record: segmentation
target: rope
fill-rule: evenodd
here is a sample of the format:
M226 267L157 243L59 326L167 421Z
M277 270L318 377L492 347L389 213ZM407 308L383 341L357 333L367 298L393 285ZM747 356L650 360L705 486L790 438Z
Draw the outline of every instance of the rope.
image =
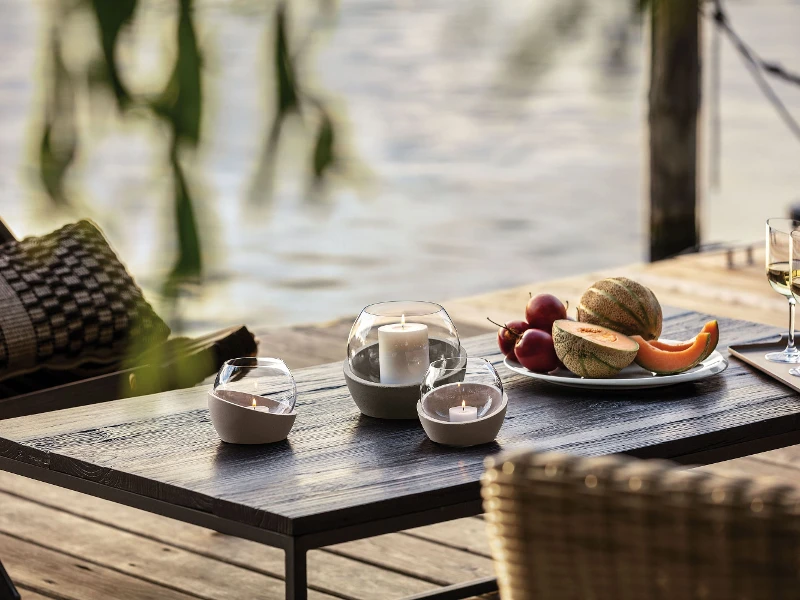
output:
M756 83L767 99L771 102L781 118L794 135L800 140L800 123L795 119L767 80L765 73L789 83L800 85L800 75L789 72L776 62L765 61L756 54L733 29L729 19L722 6L722 0L713 0L714 8L711 16L718 28L724 32L734 47L738 51Z

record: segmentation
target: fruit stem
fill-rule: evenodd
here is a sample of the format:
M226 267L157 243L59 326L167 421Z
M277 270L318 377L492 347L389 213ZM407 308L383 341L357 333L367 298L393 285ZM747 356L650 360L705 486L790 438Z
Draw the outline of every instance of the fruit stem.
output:
M503 329L505 329L515 335L519 337L521 336L521 334L515 330L503 324L500 324L487 317L487 320L491 323Z

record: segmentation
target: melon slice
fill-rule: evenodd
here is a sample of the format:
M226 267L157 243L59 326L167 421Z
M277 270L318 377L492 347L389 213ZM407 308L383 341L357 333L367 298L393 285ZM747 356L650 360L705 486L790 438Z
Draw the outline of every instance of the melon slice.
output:
M635 361L638 365L647 370L659 375L676 374L689 370L703 360L711 341L711 335L707 333L700 333L695 339L691 346L683 350L677 350L671 351L658 348L638 336L631 336L639 345L639 349Z
M711 336L710 341L705 354L701 359L701 361L706 359L717 347L719 340L719 323L715 320L707 323L701 331L701 333L707 333ZM677 351L683 351L689 348L695 343L695 339L682 342L664 342L659 340L649 341L651 345L659 349L672 352Z
M613 377L623 368L632 363L640 347L631 338L602 326L572 321L564 319L555 321L553 327L553 340L557 356L567 369L579 376L589 378L602 378Z

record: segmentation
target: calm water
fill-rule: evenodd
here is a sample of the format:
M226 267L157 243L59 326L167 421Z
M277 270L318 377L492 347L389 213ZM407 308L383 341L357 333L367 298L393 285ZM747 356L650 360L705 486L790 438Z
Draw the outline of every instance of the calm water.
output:
M548 66L532 80L510 70L509 59L534 23L549 23L550 2L471 0L457 3L441 0L383 2L342 0L336 25L305 64L304 76L335 108L350 165L350 179L338 183L324 203L308 201L303 176L307 152L303 136L294 131L279 160L280 178L272 200L252 204L246 197L271 111L264 103L264 53L267 10L244 3L199 3L199 35L206 51L207 105L203 144L193 176L209 277L202 293L184 304L188 327L194 331L239 322L273 325L317 321L357 312L365 303L394 298L445 299L637 261L644 257L646 129L645 44L636 30L629 31L630 48L621 62L610 59L624 16L606 2L589 3L584 24L559 43L546 37L548 26L533 38L543 48L535 57ZM0 42L4 59L0 74L0 213L19 235L40 233L77 216L94 218L104 229L121 256L152 297L172 257L170 179L163 165L164 141L148 126L121 123L110 115L80 122L86 141L68 182L74 201L73 213L54 212L36 185L31 138L42 110L38 77L47 3L0 0ZM703 186L703 241L760 239L764 218L785 213L787 204L800 196L800 147L763 100L729 45L723 44L722 186L716 191ZM734 24L761 54L800 71L800 2L728 2ZM123 53L128 76L138 89L158 89L167 75L161 60L171 38L169 3L150 3ZM309 7L295 3L297 40L308 30ZM800 118L800 91L778 85L787 104Z

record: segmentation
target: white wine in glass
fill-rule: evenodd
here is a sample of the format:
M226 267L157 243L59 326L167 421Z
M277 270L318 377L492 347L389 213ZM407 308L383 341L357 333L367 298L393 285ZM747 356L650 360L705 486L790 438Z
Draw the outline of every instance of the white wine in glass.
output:
M800 287L800 269L792 270L789 262L778 262L767 265L767 278L773 290L787 297L791 296L795 291L790 288L790 284L793 279L797 279L796 285ZM795 299L799 297L795 292ZM794 243L800 243L799 241Z
M800 352L795 346L795 340L794 329L796 300L791 288L792 282L796 279L800 285L800 260L795 260L794 239L793 232L800 230L800 222L789 219L776 218L766 221L766 274L771 287L777 292L787 298L789 305L789 329L787 347L782 351L765 354L766 359L773 362L790 363L800 363ZM796 239L800 243L800 236Z

